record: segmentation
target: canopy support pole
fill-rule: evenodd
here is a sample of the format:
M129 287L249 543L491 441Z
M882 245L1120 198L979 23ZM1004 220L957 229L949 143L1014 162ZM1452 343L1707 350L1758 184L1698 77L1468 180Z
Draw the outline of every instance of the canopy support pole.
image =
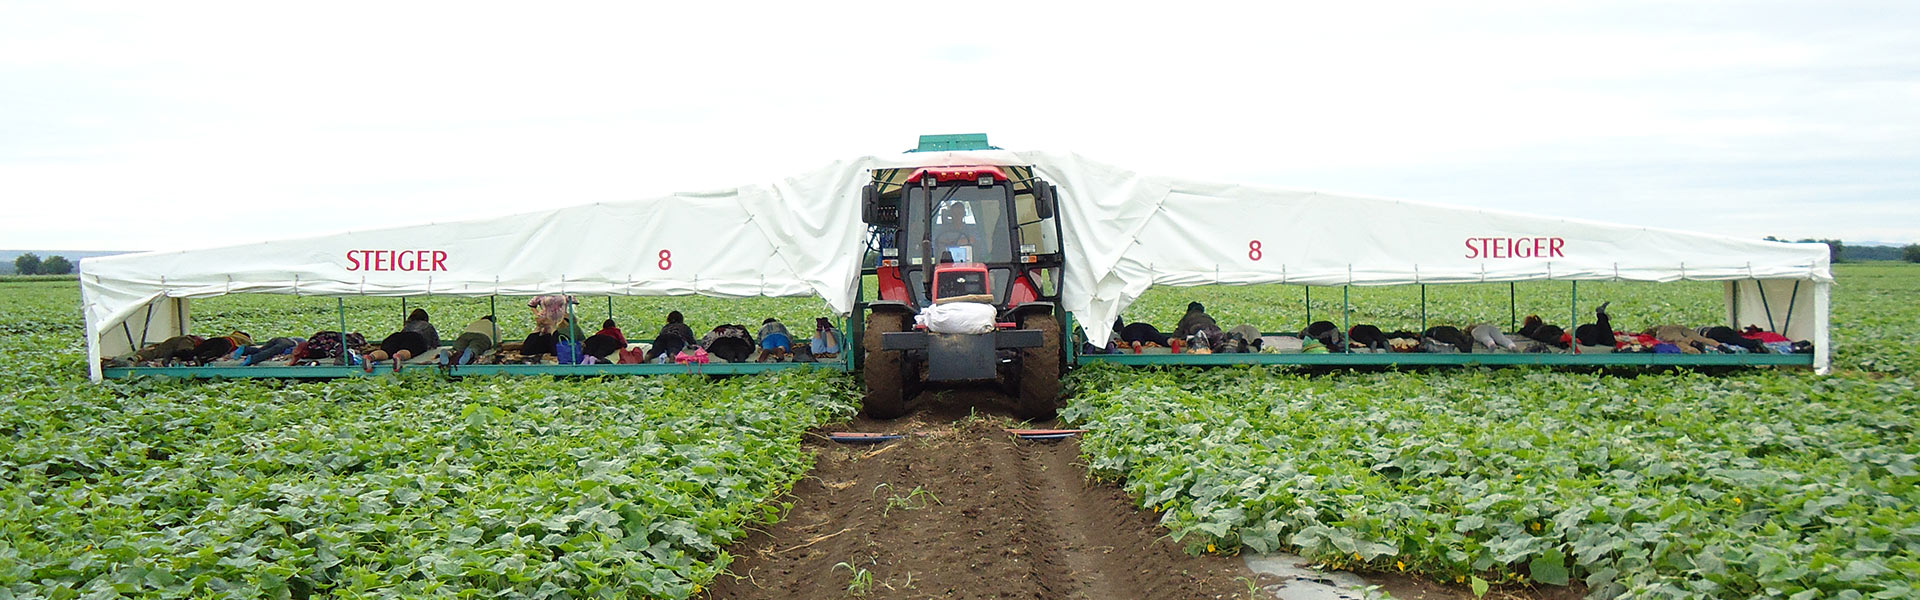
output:
M1310 325L1313 321L1312 317L1311 296L1311 292L1312 286L1310 285L1305 287L1305 298L1304 302L1306 313L1306 319Z
M497 317L496 304L497 296L489 295L489 320L492 325L493 333L493 343L497 346L501 344Z
M854 288L855 293L854 302L843 328L842 350L850 371L860 373L864 365L864 333L867 304L865 300L865 273L864 268ZM877 233L869 236L869 248L873 247L877 240ZM1110 332L1109 340L1114 339L1118 332Z
M1516 282L1509 282L1510 320L1509 332L1517 330L1517 302L1516 300L1517 286Z
M344 298L337 298L337 311L340 327L339 331L341 344L341 353L337 360L339 365L344 366L348 365L347 358L349 350L346 345L347 335L346 319L344 309Z
M562 297L566 298L567 316L567 326L562 333L566 333L568 338L572 339L572 332L580 328L574 308L574 303L563 292ZM578 343L582 340L573 339L574 342ZM559 336L556 333L556 340Z
M1788 309L1788 313L1786 317L1786 322L1782 329L1790 330L1792 320L1793 316L1794 306L1797 302L1797 294L1801 284L1801 280L1796 280L1790 296L1790 303ZM1762 296L1764 299L1764 289Z
M1570 306L1570 319L1569 323L1577 329L1579 324L1578 310L1577 306L1578 302L1578 280L1571 281ZM1573 345L1575 354L1580 354L1579 341L1577 338Z
M135 347L135 351L145 346L151 326L151 321L153 310L153 303L148 303L146 307L145 316L143 323L143 332L140 338L140 344Z
M1427 295L1427 286L1423 283L1420 287L1420 296L1421 300L1420 309L1420 330L1423 336L1428 327L1427 324L1428 318Z
M613 296L609 295L607 298L607 320L613 320L614 316L614 303Z
M124 319L122 322L123 330L132 349L136 351L140 349L142 345L136 345L130 331L130 327Z
M406 297L401 297L402 318L402 322L405 323L410 313L409 311L408 302Z
M1768 321L1769 331L1778 332L1774 318L1771 312L1770 305L1764 288L1760 280L1755 279L1756 287L1763 305Z
M1343 286L1343 323L1342 336L1349 336L1351 331L1350 314L1351 305L1350 302L1350 286ZM1341 348L1338 352L1345 352L1348 348Z

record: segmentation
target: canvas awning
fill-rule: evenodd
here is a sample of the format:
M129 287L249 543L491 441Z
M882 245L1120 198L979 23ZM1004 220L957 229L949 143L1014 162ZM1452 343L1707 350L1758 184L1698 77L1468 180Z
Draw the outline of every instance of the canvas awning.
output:
M1062 300L1094 343L1105 343L1113 318L1154 285L1267 284L1358 286L1526 281L1727 281L1730 326L1759 325L1816 343L1816 369L1828 368L1827 314L1832 275L1825 245L1783 243L1375 198L1201 181L1137 173L1068 153L988 151L910 153L848 160L771 183L640 200L593 204L507 217L394 228L190 251L148 253L83 259L80 266L90 363L97 381L101 357L128 353L140 340L155 341L190 331L188 299L242 292L315 296L528 295L556 293L591 295L820 296L840 315L852 311L867 229L859 219L860 189L877 169L947 165L1031 166L1037 176L1058 186L1066 262Z

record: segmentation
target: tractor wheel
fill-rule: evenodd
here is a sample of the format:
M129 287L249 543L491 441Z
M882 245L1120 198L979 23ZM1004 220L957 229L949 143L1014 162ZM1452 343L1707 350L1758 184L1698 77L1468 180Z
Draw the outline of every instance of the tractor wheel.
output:
M1052 314L1035 314L1024 319L1022 327L1026 329L1037 329L1043 332L1044 343L1041 347L1020 349L1019 395L1017 411L1019 418L1036 421L1053 419L1056 415L1061 387L1061 344L1059 326Z
M881 351L881 338L883 333L905 331L907 316L903 314L873 312L868 315L863 338L864 355L863 367L866 391L863 401L863 409L869 417L879 419L894 419L906 414L906 369L903 351Z

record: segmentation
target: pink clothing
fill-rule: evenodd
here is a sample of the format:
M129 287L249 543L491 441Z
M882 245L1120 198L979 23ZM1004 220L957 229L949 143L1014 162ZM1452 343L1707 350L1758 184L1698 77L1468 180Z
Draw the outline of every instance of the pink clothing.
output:
M529 307L534 308L535 318L535 333L551 334L558 330L562 322L566 319L568 305L577 304L577 300L571 295L545 295L536 297L529 302Z

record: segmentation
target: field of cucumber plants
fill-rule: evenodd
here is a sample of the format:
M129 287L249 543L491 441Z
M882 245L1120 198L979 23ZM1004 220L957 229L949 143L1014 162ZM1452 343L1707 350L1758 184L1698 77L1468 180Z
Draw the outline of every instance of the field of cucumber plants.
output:
M439 378L432 373L315 383L146 381L86 383L77 286L71 281L0 282L0 570L0 598L395 598L693 598L732 562L725 549L746 528L784 517L780 495L810 468L803 432L853 414L858 382L844 374L804 373L724 379ZM1066 420L1091 430L1080 445L1092 476L1118 482L1195 551L1291 550L1332 567L1409 572L1462 587L1583 584L1594 598L1693 597L1912 598L1920 560L1920 448L1913 374L1920 366L1920 267L1842 264L1834 311L1836 375L1787 370L1606 373L1528 368L1317 374L1268 367L1189 370L1087 368L1070 377ZM1575 300L1566 284L1521 284L1510 307L1505 285L1429 287L1427 322L1452 325L1538 314L1560 324L1606 300L1623 328L1665 321L1706 325L1721 316L1718 284L1582 284ZM1304 326L1308 303L1301 288L1249 287L1153 290L1127 316L1170 327L1188 300L1203 300L1223 324L1253 323L1270 332ZM240 296L195 302L198 332L244 328L260 338L338 327L333 299ZM632 337L650 336L666 310L682 309L697 328L776 316L794 327L825 311L815 300L617 299L612 312ZM1417 288L1352 290L1352 321L1397 329L1421 322ZM378 336L400 324L399 299L350 299L348 328ZM486 299L433 298L422 303L446 331L489 311ZM1340 289L1317 289L1310 300L1314 318L1341 319ZM497 302L509 338L525 324L523 300ZM579 310L595 323L609 309L586 298Z
M1294 551L1334 567L1415 572L1480 588L1505 582L1584 583L1596 598L1684 597L1907 598L1920 593L1912 581L1920 569L1920 417L1913 373L1920 362L1920 269L1909 265L1841 266L1835 313L1838 374L1825 378L1802 371L1748 371L1712 376L1682 372L1625 376L1530 369L1468 370L1311 376L1276 369L1242 368L1198 372L1083 369L1074 379L1077 395L1063 417L1091 429L1082 446L1096 475L1117 480L1189 545ZM1681 295L1690 285L1623 288L1606 295L1620 315L1652 313L1709 322L1717 295ZM1501 294L1440 299L1433 313L1491 320L1508 309ZM1184 297L1143 302L1145 310L1178 311Z
M0 303L0 390L0 598L272 598L337 597L687 598L728 566L722 549L748 526L781 517L778 496L811 466L799 439L808 428L851 415L856 404L847 378L820 372L712 381L695 377L561 380L546 378L444 380L430 373L321 383L134 381L91 385L84 381L74 285L69 283L1 284ZM227 314L213 320L269 331L271 317Z

